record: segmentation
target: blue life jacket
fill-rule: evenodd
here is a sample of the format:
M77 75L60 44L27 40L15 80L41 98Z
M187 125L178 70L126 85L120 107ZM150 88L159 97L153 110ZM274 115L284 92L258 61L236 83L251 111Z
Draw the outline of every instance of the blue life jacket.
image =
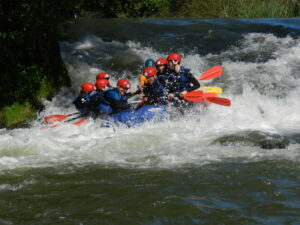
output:
M167 83L166 86L170 94L171 93L178 94L183 91L185 91L189 88L191 87L189 79L187 75L190 71L190 69L186 68L185 68L181 66L180 71L177 73L174 71L170 73L167 77L166 82Z
M157 79L159 80L160 84L164 86L165 87L166 87L169 74L170 73L163 73L165 74L159 73L157 73Z
M86 97L90 94L86 93L81 93L77 95L76 96L72 103L74 104L77 110L83 113L87 113L91 108L91 101Z
M113 111L112 107L109 105L102 103L100 103L97 107L97 111L101 114L111 114Z
M107 93L107 98L114 100L122 101L127 102L127 101L129 97L128 95L123 95L119 92L117 88L113 88L115 89L108 90Z
M108 114L112 113L112 109L110 105L110 102L108 101L106 96L108 92L111 89L104 91L99 90L93 91L95 92L91 95L90 96L91 101L92 101L94 106L94 110L98 113L103 114Z
M112 113L118 113L118 112L131 110L131 106L129 105L127 101L132 95L130 94L123 95L119 92L117 88L113 88L115 89L108 90L106 93L106 99L110 104L110 105L112 108Z
M144 93L147 98L148 98L147 102L148 104L161 103L165 103L166 101L168 92L167 91L165 87L159 82L158 78L157 77L152 85L151 85L148 83L144 89Z

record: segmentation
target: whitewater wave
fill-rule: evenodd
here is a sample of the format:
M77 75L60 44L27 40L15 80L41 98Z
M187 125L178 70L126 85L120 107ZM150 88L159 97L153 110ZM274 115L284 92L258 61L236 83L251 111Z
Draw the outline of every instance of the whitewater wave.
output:
M97 122L91 121L79 127L69 124L62 124L53 129L41 130L42 125L41 120L45 115L70 113L75 111L72 101L75 91L79 89L81 83L87 81L94 82L96 74L101 71L105 71L112 75L112 86L121 77L127 77L136 87L138 74L142 72L144 59L165 57L169 52L158 50L135 41L120 42L116 41L105 41L95 35L89 35L80 41L72 43L65 42L61 43L62 55L72 80L72 87L63 89L52 101L44 101L45 110L39 114L40 120L34 121L31 128L10 130L2 129L0 137L0 171L24 167L41 167L61 165L72 165L101 164L105 166L117 166L146 168L151 167L173 168L183 166L200 166L205 164L231 161L246 162L265 160L278 160L283 159L299 162L300 156L299 141L290 141L283 149L277 148L265 150L258 145L241 142L237 138L234 144L225 145L214 141L220 138L250 132L261 132L282 137L286 137L300 132L300 104L299 100L300 92L300 54L300 40L289 37L276 37L272 34L250 33L244 35L242 40L237 44L219 54L201 55L195 52L178 51L183 55L183 65L190 68L196 77L214 65L221 64L224 70L224 75L211 81L200 82L205 86L217 86L223 88L223 96L232 100L232 107L225 107L211 104L206 112L198 116L183 117L157 124L147 123L140 127L128 129L122 127L110 128L101 128ZM249 138L253 144L253 138Z

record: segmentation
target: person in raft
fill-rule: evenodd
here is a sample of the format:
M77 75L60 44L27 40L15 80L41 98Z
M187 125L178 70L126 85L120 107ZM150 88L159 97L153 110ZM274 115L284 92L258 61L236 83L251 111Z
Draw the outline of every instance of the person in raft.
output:
M110 77L107 73L103 72L101 72L97 74L96 77L96 82L101 79L106 79L108 82ZM111 87L109 83L108 86L109 87Z
M141 91L148 82L146 77L142 74L139 77L139 89L140 87ZM156 64L154 60L151 58L150 58L145 61L145 65L144 68L151 67L155 68L156 65L154 64Z
M72 103L74 104L77 110L83 114L85 114L89 113L92 107L92 103L87 98L88 95L95 91L95 86L93 83L89 82L86 82L81 85L81 89L80 93L76 96Z
M163 58L159 58L156 62L157 77L159 81L162 85L166 86L166 81L169 73L168 68L168 63L167 59Z
M96 90L91 93L84 98L89 102L91 102L92 108L91 106L91 111L95 114L92 116L96 117L100 115L101 114L108 114L112 112L112 110L110 106L110 103L106 100L105 96L106 92L110 89L110 84L108 80L106 79L98 79L95 84Z
M168 98L170 101L174 101L174 105L178 107L184 107L189 106L188 102L181 98L180 96L197 89L200 87L200 83L198 81L192 74L189 69L184 67L180 65L181 61L181 56L177 53L171 53L167 58L168 64L169 74L166 80L166 87L168 91Z
M167 99L167 95L168 93L165 87L160 83L158 78L156 69L152 67L147 67L144 71L143 75L146 77L148 82L147 83L143 91L144 97L143 101L144 101L146 105L161 104L166 104L168 103Z
M131 85L129 81L125 79L119 79L117 83L117 87L113 89L111 89L107 91L105 96L106 100L110 103L110 108L111 106L112 110L111 114L118 113L124 111L130 111L132 110L131 106L127 101L129 98L137 94L141 94L141 90L139 88L137 91L133 92L127 93L127 90L130 89Z

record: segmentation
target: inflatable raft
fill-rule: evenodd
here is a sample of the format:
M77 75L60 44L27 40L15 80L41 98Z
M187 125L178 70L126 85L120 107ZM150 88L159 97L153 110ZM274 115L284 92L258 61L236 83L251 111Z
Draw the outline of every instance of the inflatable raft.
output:
M146 105L137 110L131 111L126 111L111 115L105 120L104 125L105 127L110 126L113 124L122 124L128 127L132 127L140 125L148 121L159 122L165 120L166 120L168 115L166 106L160 105Z

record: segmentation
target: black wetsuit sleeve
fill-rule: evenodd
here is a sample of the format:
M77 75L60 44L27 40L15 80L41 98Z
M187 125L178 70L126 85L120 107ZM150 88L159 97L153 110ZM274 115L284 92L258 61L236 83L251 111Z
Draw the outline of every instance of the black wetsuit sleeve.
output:
M194 77L192 73L189 72L187 75L188 79L189 82L193 84L194 85L186 89L188 90L185 91L189 92L193 91L199 88L200 88L201 85L200 84L198 80Z
M112 109L113 108L117 110L115 111L121 111L126 110L131 108L131 105L125 102L119 100L115 100L111 102Z
M162 84L165 88L167 84L166 79L167 79L166 76L159 76L158 79L161 84Z
M143 90L143 95L144 93L145 97L149 97L150 93L150 89L149 85L146 84L146 85Z

